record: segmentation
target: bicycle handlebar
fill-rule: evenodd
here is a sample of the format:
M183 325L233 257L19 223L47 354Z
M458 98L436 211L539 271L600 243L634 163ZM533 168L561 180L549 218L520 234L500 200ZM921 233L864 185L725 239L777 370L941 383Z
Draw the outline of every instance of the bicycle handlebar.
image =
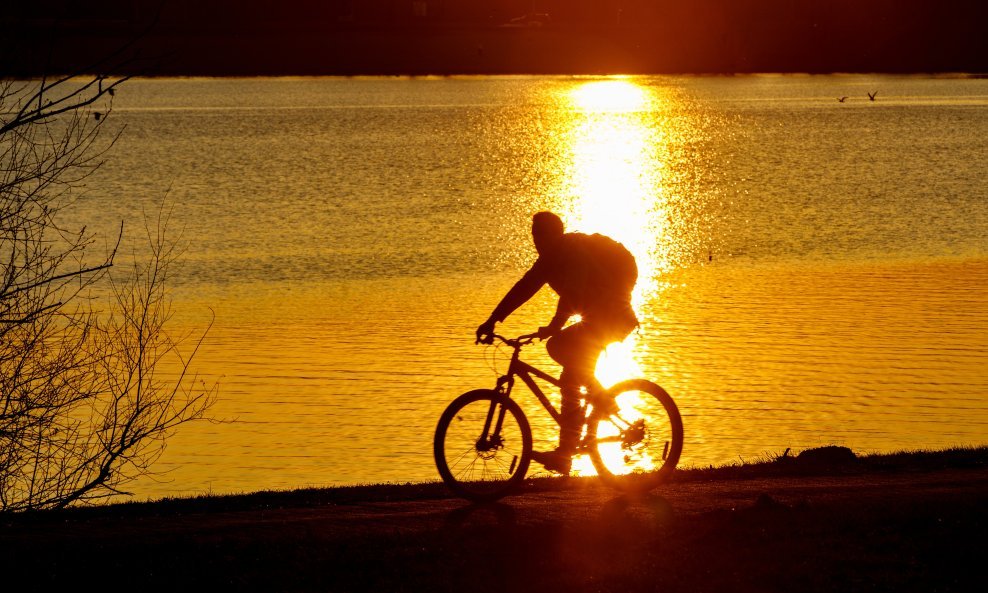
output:
M524 334L515 338L510 338L497 334L492 334L491 337L498 339L505 344L514 348L520 348L523 346L530 344L540 337L539 333L537 331L536 333Z

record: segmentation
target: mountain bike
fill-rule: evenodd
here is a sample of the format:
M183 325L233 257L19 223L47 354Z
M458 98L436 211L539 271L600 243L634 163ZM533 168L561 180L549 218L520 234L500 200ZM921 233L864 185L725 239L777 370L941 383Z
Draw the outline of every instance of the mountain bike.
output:
M531 391L556 423L560 423L561 415L535 381L534 376L560 388L560 380L519 359L521 350L538 338L538 333L509 338L494 334L494 338L513 349L507 373L498 378L494 389L478 389L467 392L453 400L440 417L434 439L434 457L443 482L456 494L474 502L491 502L509 494L520 486L532 461L533 437L528 419L512 395L517 377ZM663 388L648 380L632 378L605 389L597 382L586 390L583 401L584 423L575 456L587 454L602 481L624 492L641 492L653 489L671 474L679 460L683 445L683 425L676 403Z

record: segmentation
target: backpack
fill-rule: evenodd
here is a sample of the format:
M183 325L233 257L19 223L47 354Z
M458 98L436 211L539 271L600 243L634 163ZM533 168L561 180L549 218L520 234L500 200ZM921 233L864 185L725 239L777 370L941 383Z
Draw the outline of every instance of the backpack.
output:
M622 294L630 294L634 287L638 277L638 270L635 258L624 245L604 235L599 234L587 235L587 251L595 265L595 274L604 285L610 286Z

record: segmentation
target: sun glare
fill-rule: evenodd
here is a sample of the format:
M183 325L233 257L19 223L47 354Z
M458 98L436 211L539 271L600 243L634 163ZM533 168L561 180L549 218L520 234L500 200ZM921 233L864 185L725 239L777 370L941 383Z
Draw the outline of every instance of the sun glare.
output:
M609 79L610 80L597 81L581 85L572 92L572 99L575 106L580 109L596 113L607 112L625 112L638 111L648 106L649 97L645 90L629 80L617 79Z

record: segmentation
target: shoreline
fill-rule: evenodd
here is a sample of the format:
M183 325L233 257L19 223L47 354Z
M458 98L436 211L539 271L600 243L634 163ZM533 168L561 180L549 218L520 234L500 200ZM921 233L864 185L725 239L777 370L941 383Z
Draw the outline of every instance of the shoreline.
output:
M61 509L0 514L0 526L25 521L65 520L181 513L239 512L275 508L295 508L326 504L391 503L441 499L451 499L470 504L451 493L437 476L436 480L423 482L389 482L281 489L269 489L236 493L194 494L112 502ZM843 446L829 446L813 448L797 453L789 451L755 460L719 465L677 467L670 480L659 487L665 489L676 485L718 481L825 476L842 476L956 469L988 469L988 444L980 445L863 454L859 455ZM521 494L561 490L574 487L593 487L598 481L597 476L563 477L545 473L534 463ZM509 503L515 494L498 502Z

